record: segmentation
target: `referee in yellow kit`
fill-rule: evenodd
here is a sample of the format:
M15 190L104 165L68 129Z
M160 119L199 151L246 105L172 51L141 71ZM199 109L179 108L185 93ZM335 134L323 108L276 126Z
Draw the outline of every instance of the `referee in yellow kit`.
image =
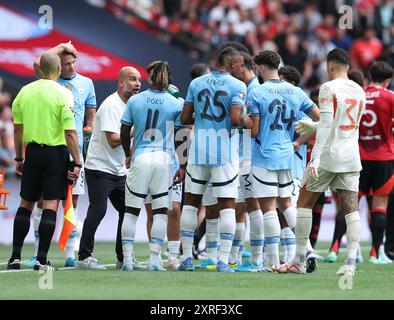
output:
M39 229L39 239L38 256L34 270L54 270L47 260L47 256L56 223L56 214L60 200L65 199L67 186L67 178L73 180L78 178L81 166L77 136L72 108L73 108L73 97L71 92L56 82L61 72L60 58L54 53L46 53L41 56L40 67L44 77L23 87L13 102L12 109L14 120L14 137L16 152L17 172L22 173L21 189L20 193L21 201L14 220L13 235L13 251L7 266L8 269L20 269L21 252L24 241L30 227L30 217L36 201L43 197L43 211ZM70 167L68 150L71 154L74 162ZM26 142L26 159L23 158L23 146Z

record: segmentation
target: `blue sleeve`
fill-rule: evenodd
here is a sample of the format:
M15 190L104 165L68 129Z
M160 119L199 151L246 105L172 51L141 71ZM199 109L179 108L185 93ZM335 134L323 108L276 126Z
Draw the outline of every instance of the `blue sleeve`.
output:
M233 93L231 103L232 105L236 105L245 106L246 94L246 86L243 82L239 81L237 81L234 86L233 89Z
M179 101L179 105L177 105L177 110L178 114L175 120L174 127L177 128L185 128L186 126L182 124L180 118L183 107L183 99L178 99Z
M185 101L185 104L194 105L194 91L195 81L192 81L189 86L187 94Z
M299 111L296 116L296 121L303 120L305 120L306 116L307 117L304 112L300 111Z
M180 117L181 113L180 112L175 120L175 122L174 127L177 128L185 128L186 126L181 123Z
M248 110L248 113L252 114L252 116L260 116L259 104L256 98L255 89L253 89L248 92L248 93L246 101L246 105Z
M298 92L300 104L301 105L300 110L306 114L308 114L313 108L315 104L314 103L306 94L303 90L299 88Z
M132 99L129 99L126 105L126 106L125 110L121 119L121 123L129 126L133 126L134 122L133 123L132 108Z
M88 96L85 103L85 108L96 108L97 104L96 101L96 97L95 92L94 85L92 81L90 81L90 84Z

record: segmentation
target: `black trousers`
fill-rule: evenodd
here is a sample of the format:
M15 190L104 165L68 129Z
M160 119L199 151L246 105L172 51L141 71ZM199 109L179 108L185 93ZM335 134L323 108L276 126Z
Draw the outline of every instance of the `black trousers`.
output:
M389 197L389 200L387 210L386 233L385 250L386 252L389 252L394 253L394 191L392 191Z
M83 260L92 255L94 247L94 239L96 230L107 211L107 202L108 198L119 214L118 225L116 239L116 247L115 249L118 261L123 262L122 244L121 235L121 229L123 221L125 209L125 186L126 176L118 176L95 170L90 170L85 168L85 174L88 188L89 204L87 215L84 221L79 251L78 253L80 261Z

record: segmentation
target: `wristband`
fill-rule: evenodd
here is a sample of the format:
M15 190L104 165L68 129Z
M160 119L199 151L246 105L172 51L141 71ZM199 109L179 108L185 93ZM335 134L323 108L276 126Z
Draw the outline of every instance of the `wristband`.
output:
M82 164L80 163L78 164L76 163L72 164L76 167L82 168Z
M24 160L24 158L22 157L16 157L15 156L14 161L19 162L23 162Z

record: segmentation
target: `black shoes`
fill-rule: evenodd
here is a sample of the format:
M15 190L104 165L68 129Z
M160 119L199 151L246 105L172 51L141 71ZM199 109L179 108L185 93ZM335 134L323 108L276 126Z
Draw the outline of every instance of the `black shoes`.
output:
M20 261L21 260L17 259L12 260L10 259L7 264L6 269L9 270L20 270Z

